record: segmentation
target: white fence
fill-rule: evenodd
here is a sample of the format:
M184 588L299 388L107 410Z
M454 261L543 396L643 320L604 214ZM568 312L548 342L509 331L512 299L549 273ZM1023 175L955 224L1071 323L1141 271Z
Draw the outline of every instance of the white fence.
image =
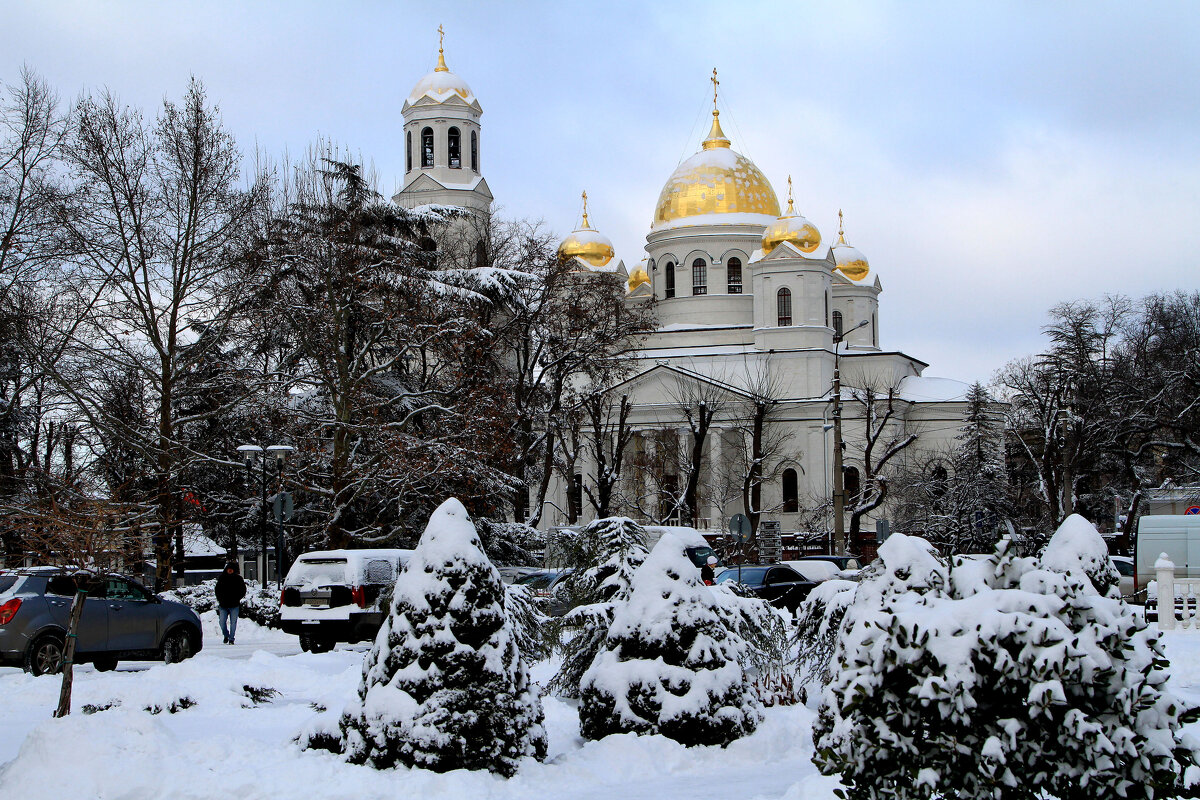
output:
M1198 598L1200 598L1200 578L1179 578L1175 576L1175 565L1163 552L1155 564L1157 591L1158 626L1160 630L1173 630L1178 626L1185 629L1200 630L1200 618L1198 618Z

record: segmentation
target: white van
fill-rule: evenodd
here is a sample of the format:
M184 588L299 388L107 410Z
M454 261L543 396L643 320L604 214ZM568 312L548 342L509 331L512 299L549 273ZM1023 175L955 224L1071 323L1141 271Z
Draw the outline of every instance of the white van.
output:
M399 573L407 563L413 551L405 549L319 550L306 553L296 559L285 578L281 599L281 626L284 631L298 635L303 651L319 652L329 650L338 642L354 642L374 639L387 612L379 603L384 590L393 586Z
M1149 582L1156 579L1154 564L1163 552L1176 566L1175 577L1200 577L1200 515L1147 515L1141 517L1138 524L1135 558L1136 565L1135 580L1137 590L1146 588Z

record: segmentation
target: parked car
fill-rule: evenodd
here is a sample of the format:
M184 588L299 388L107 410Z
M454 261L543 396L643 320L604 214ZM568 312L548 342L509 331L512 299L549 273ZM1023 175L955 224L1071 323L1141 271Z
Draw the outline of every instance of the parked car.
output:
M556 591L573 569L545 570L523 576L513 583L529 587L538 602L546 613L552 616L563 616L571 607L569 601Z
M863 565L858 557L852 556L815 555L801 557L799 560L804 561L828 561L838 565L839 570L854 570L861 569Z
M75 663L91 662L100 671L114 670L120 660L161 660L172 664L199 652L203 646L201 621L194 611L182 603L161 598L134 580L114 573L87 574L87 595L77 631ZM18 666L35 675L57 672L61 665L71 609L77 589L77 576L56 566L0 571L0 665Z
M815 583L819 583L831 579L841 577L845 571L839 568L835 563L822 560L795 560L782 562L792 568L806 579Z
M716 583L735 582L750 588L756 596L766 600L774 606L794 612L799 605L816 585L816 582L807 579L789 566L778 564L770 565L752 565L725 568L716 578Z
M299 636L301 648L307 652L326 652L339 642L355 642L374 639L387 613L382 603L413 551L405 549L316 550L299 556L289 570L283 584L280 618L282 630Z
M1120 576L1120 592L1122 597L1131 598L1137 594L1139 588L1136 580L1134 559L1129 557L1111 556L1111 560L1115 565Z

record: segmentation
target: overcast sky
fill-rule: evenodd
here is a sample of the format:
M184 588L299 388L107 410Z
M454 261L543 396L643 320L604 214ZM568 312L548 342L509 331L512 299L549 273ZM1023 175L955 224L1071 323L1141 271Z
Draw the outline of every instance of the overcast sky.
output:
M847 240L865 253L881 282L881 343L931 363L927 375L986 381L1006 360L1037 351L1048 307L1065 300L1198 287L1200 279L1200 5L1191 3L1013 2L1009 3L623 2L67 2L0 2L0 81L13 82L23 62L35 68L68 98L104 87L153 114L165 96L179 98L191 74L201 78L244 150L299 153L318 136L344 144L374 164L389 195L403 174L401 106L413 84L436 64L438 24L446 26L446 63L472 87L484 108L481 167L504 215L537 219L563 235L578 222L580 190L588 190L592 223L610 237L627 266L639 260L661 186L680 160L697 150L707 128L713 66L720 70L722 122L736 149L756 162L784 201L789 173L795 181L797 206L831 242L836 237L837 209L845 209Z

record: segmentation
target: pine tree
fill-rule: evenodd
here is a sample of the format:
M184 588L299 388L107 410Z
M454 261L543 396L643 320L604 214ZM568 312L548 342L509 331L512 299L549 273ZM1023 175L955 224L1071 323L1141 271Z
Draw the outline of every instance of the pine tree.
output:
M562 666L550 683L550 689L565 697L578 697L580 680L604 645L605 639L617 609L628 600L632 590L633 575L647 558L646 531L631 519L617 517L594 520L584 528L577 540L575 550L579 563L576 569L564 582L563 590L577 605L562 618L561 625L575 630L563 645Z
M486 769L505 776L513 775L524 757L545 758L546 746L541 702L530 682L505 611L504 590L499 575L483 553L474 527L462 503L450 498L435 511L405 570L399 576L386 622L364 663L357 704L346 710L341 721L342 749L349 761L386 769L400 764L443 772L458 769Z
M580 730L585 739L599 739L615 733L661 734L689 746L725 744L754 731L761 718L760 704L749 689L739 658L745 644L729 633L714 610L714 602L676 536L665 535L635 575L630 599L617 610L603 648L581 680Z

